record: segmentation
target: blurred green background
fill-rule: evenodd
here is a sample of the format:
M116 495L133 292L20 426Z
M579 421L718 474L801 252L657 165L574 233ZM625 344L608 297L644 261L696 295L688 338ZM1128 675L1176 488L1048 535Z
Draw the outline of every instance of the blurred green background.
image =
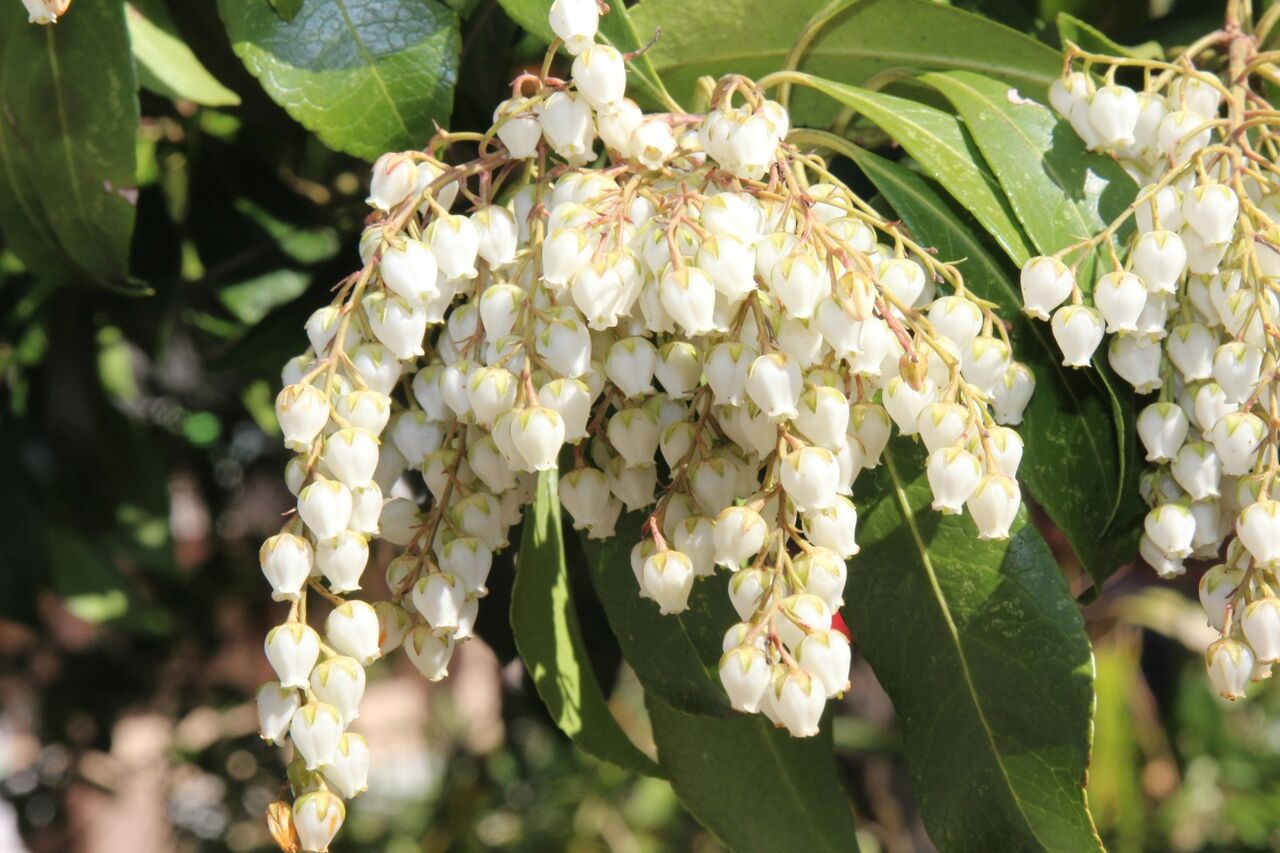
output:
M270 674L261 654L261 635L279 618L257 570L256 548L290 504L272 407L281 364L303 346L302 323L355 261L368 166L324 147L266 97L231 51L212 3L170 2L175 25L206 67L242 101L211 109L144 90L138 153L138 221L129 271L155 291L146 298L37 282L0 243L0 790L0 851L251 851L272 849L261 814L283 788L280 755L258 741L251 694ZM449 680L430 686L402 666L375 665L360 726L375 747L371 791L355 802L339 850L712 851L720 847L682 811L666 782L637 778L578 753L548 720L515 655L501 593L484 602L477 643L466 644ZM1231 706L1211 695L1199 655L1210 636L1195 600L1195 574L1168 585L1143 566L1119 572L1085 612L1096 649L1098 706L1088 800L1111 850L1280 850L1280 698L1273 689ZM835 732L843 771L866 850L931 850L913 806L890 705L868 668L859 662ZM961 4L1057 44L1051 22L1060 10L1074 13L1126 44L1157 38L1168 46L1217 23L1218 2L972 0ZM467 1L453 128L481 129L511 76L543 54L491 0ZM641 695L598 613L579 614L616 713L639 744L648 739ZM26 25L9 8L0 27ZM1063 571L1077 574L1064 544Z

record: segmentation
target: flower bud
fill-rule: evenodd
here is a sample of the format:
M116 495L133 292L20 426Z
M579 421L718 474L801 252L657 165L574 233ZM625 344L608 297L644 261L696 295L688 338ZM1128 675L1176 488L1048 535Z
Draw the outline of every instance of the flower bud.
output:
M1221 463L1214 448L1204 440L1184 444L1173 460L1170 470L1174 479L1190 496L1193 502L1219 496L1219 486L1222 472Z
M400 297L376 291L365 295L361 304L374 337L399 359L410 359L424 354L423 345L428 319L426 312L420 308L412 306Z
M1227 400L1233 403L1242 403L1252 395L1260 379L1264 354L1261 348L1242 341L1233 341L1219 347L1214 354L1212 364L1213 376L1225 393Z
M1187 252L1183 242L1176 232L1168 230L1153 230L1142 234L1135 242L1132 252L1133 268L1150 291L1155 292L1175 293L1178 282L1187 265Z
M788 496L801 512L824 509L831 506L835 501L839 488L839 465L834 455L823 447L809 446L788 453L781 461L779 466L781 483Z
M343 797L349 799L357 796L369 788L367 783L370 759L370 751L366 740L362 735L348 731L340 739L332 763L322 771L325 782Z
M1003 377L996 384L993 391L992 407L994 420L1004 425L1017 425L1022 422L1023 414L1034 392L1035 386L1035 375L1026 365L1017 362L1010 364Z
M977 457L959 446L941 447L929 454L927 468L927 476L933 496L932 508L948 515L959 514L963 509L964 504L978 487L983 475L981 464Z
M670 341L662 346L658 353L653 372L667 395L673 399L687 399L697 386L702 374L702 364L699 351L694 345L684 341Z
M387 288L414 306L425 304L438 294L437 281L437 262L429 247L418 240L407 239L402 249L391 245L385 250L379 264L379 272Z
M1108 349L1108 362L1118 375L1130 383L1139 394L1144 394L1161 387L1163 383L1160 373L1160 368L1162 357L1162 347L1156 342L1129 335L1118 335L1113 337Z
M1195 521L1189 509L1185 505L1174 503L1166 503L1152 509L1145 518L1144 527L1147 536L1160 553L1171 559L1180 560L1190 556L1192 549L1192 541L1196 527Z
M591 108L585 99L563 91L556 91L538 107L538 118L544 138L554 151L572 165L582 165L592 158L595 138L595 131Z
M468 217L459 215L441 215L434 219L426 228L424 236L436 259L440 274L449 279L464 278L468 279L475 278L477 274L475 265L478 255L480 236L476 226Z
M572 55L580 55L593 45L598 26L599 10L596 0L553 0L548 17L552 31L564 42L566 50Z
M1134 129L1138 120L1140 105L1137 94L1127 86L1109 85L1096 90L1089 99L1089 121L1105 148L1115 148L1132 144L1134 140Z
M717 405L739 406L743 403L746 392L745 388L748 371L758 354L753 348L740 342L725 342L716 345L709 351L705 365L706 379L712 390L714 401Z
M350 424L352 428L364 430L374 437L380 436L389 421L391 410L391 401L386 395L371 389L359 389L347 393L337 398L335 408L337 415Z
M1186 223L1205 243L1215 245L1229 242L1234 234L1239 211L1239 201L1234 192L1225 184L1208 184L1195 187L1184 196L1181 210Z
M518 227L513 213L505 207L497 205L487 205L479 208L470 218L477 235L477 255L493 269L500 269L513 262L518 246Z
M278 744L282 743L294 714L302 704L297 689L282 687L278 681L270 681L262 684L257 693L256 700L259 722L260 737L268 743Z
M626 81L626 70L622 55L611 45L593 44L577 55L572 65L572 77L579 93L596 109L621 101L625 95Z
M691 515L681 521L676 525L671 538L677 550L689 557L695 578L714 575L716 563L715 558L714 523L712 519L701 515Z
M628 337L614 343L610 348L605 364L606 376L616 385L626 398L630 398L654 393L652 381L658 357L657 350L649 340L639 337Z

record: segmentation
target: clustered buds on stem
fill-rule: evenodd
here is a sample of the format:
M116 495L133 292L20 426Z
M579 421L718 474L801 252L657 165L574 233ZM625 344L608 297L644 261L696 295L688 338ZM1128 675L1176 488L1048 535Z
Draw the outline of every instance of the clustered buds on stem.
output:
M487 135L439 133L426 150L383 155L374 166L369 202L376 210L361 242L363 265L306 324L311 348L286 365L277 410L286 445L298 454L285 471L298 511L262 548L261 562L275 600L291 602L290 615L267 637L266 652L279 677L258 694L265 739L292 743L293 821L305 850L323 850L343 817L341 800L364 790L368 746L347 728L357 713L366 664L400 647L428 679L443 678L455 646L470 637L493 559L532 496L536 473L565 465L558 494L574 525L590 538L610 538L623 511L644 513L644 536L630 556L638 591L664 614L685 611L695 581L727 569L726 590L742 621L727 628L720 674L731 704L744 712L760 711L798 737L815 734L826 700L848 688L850 642L831 625L845 588L845 560L858 551L852 485L861 470L877 467L893 428L924 441L936 509L954 515L967 508L982 538L1005 538L1021 502L1015 476L1023 446L1013 429L1034 388L1032 373L1012 360L1004 326L950 264L941 263L832 176L823 160L787 144L788 114L749 80L731 75L718 83L707 115L644 113L625 97L625 58L596 39L595 0L556 0L549 13L553 29L573 56L572 81L522 74ZM404 549L386 568L392 598L372 605L346 596L359 589L373 536ZM306 624L309 592L332 604L322 636ZM456 166L438 158L450 144L475 142L479 156Z
M1219 561L1200 580L1200 597L1211 626L1223 634L1205 653L1209 676L1223 697L1241 698L1248 682L1266 679L1280 654L1280 603L1274 595L1280 562L1280 383L1277 379L1280 252L1280 116L1267 101L1259 72L1273 67L1236 20L1201 40L1175 62L1101 56L1070 47L1063 75L1050 89L1050 102L1092 150L1112 155L1141 187L1133 204L1099 233L1050 257L1031 258L1021 273L1026 313L1050 322L1069 366L1086 367L1105 334L1110 334L1109 365L1141 394L1155 395L1139 414L1136 427L1151 466L1142 477L1141 492L1150 506L1140 544L1141 555L1163 578L1183 574L1186 558ZM1075 272L1096 251L1110 260L1088 294L1075 279ZM1141 92L1115 82L1119 74L1142 79Z

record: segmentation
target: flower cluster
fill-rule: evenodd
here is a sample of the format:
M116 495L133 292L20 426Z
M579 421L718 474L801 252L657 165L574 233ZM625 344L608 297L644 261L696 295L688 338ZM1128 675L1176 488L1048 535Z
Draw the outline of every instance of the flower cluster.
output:
M426 150L383 155L374 166L369 202L375 209L360 245L364 264L306 324L310 347L286 366L276 410L286 445L297 453L285 471L298 511L263 547L260 562L277 600L290 602L289 617L267 635L266 652L279 677L259 693L263 737L293 746L293 810L274 810L274 822L308 850L324 850L344 817L342 801L365 788L368 745L347 728L357 715L367 664L400 648L429 680L442 678L456 645L470 637L495 552L507 546L539 473L560 468L559 497L575 527L591 538L610 538L623 511L642 514L644 535L631 554L634 584L664 614L684 611L696 579L718 575L742 621L728 628L719 675L734 708L764 714L799 737L815 734L825 702L848 687L850 642L831 625L845 587L846 560L858 551L852 487L860 471L876 467L894 428L925 443L935 508L949 515L969 511L982 538L1004 538L1020 504L1018 422L1035 384L1029 369L1013 360L1003 324L967 290L956 267L940 262L831 175L822 159L788 144L788 113L742 77L721 80L707 114L645 113L625 96L626 57L596 39L596 0L555 0L549 18L560 43L574 56L571 80L531 74L518 77L487 134L438 134ZM391 599L371 604L355 598L374 537L404 549L386 568ZM331 605L321 637L306 621L309 592ZM477 157L451 166L443 149L475 143Z
M1277 481L1280 386L1277 382L1277 278L1280 273L1280 174L1275 114L1252 86L1249 37L1232 28L1208 37L1175 63L1098 56L1071 48L1064 76L1052 85L1050 102L1092 150L1113 155L1141 187L1133 205L1098 234L1051 257L1032 258L1021 272L1026 313L1050 321L1067 365L1085 367L1108 333L1107 361L1139 394L1156 396L1138 414L1137 431L1151 466L1140 484L1149 509L1140 546L1141 555L1163 578L1183 574L1186 558L1217 561L1201 578L1200 594L1210 625L1223 634L1207 651L1208 671L1217 689L1228 698L1242 697L1248 681L1268 678L1271 662L1280 659L1280 603L1273 591L1280 558L1280 485ZM1087 293L1074 276L1082 261L1096 252L1109 259ZM1199 52L1225 47L1232 60L1220 75L1195 67ZM1131 74L1143 80L1141 92L1116 83L1117 74Z

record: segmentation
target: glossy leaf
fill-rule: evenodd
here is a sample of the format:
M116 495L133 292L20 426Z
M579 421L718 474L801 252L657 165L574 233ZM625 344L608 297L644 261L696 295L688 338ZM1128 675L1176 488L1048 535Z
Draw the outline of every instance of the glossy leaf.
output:
M540 473L534 501L525 513L524 530L516 566L510 617L516 645L539 694L556 724L586 752L624 768L656 776L659 768L633 745L614 718L591 668L575 609L567 571L555 470Z
M29 26L18 9L10 9L0 36L0 226L7 244L29 269L41 276L58 281L94 281L119 288L138 289L127 282L128 256L135 218L135 164L139 109L123 3L96 2L80 4L56 26Z
M845 612L860 649L891 698L901 726L915 797L933 842L949 851L1033 850L1102 850L1087 807L1084 789L1091 738L1093 659L1083 620L1049 549L1022 509L1007 542L980 542L971 518L932 512L921 447L899 438L890 445L880 468L861 477L860 554L851 561Z
M629 63L628 96L648 101L652 105L659 105L671 99L661 77L653 64L649 50L640 51L657 33L654 28L638 29L626 5L619 0L610 4L610 11L600 19L599 37L625 54L636 53ZM525 30L536 35L549 44L554 37L547 18L552 0L500 0L500 4L510 17Z
M1148 41L1132 47L1123 46L1089 23L1067 12L1059 12L1055 20L1060 40L1065 48L1067 42L1071 42L1090 52L1147 59L1164 59L1164 49L1156 41Z
M662 616L653 601L640 598L629 558L631 548L640 538L640 517L632 512L620 518L615 536L605 541L581 539L595 589L624 656L648 691L677 709L708 715L728 715L732 713L717 674L724 632L739 620L728 599L726 581L723 575L695 582L687 611L677 615Z
M297 15L303 4L304 0L266 0L270 5L283 20L290 23Z
M1051 254L1096 233L1117 217L1134 198L1136 186L1115 160L1088 152L1073 130L1044 105L1023 99L1004 82L967 71L925 74L921 79L939 90L955 106L1007 196L1026 232L1041 253ZM1088 291L1099 271L1094 258L1087 258L1076 271L1082 287Z
M761 714L718 719L677 711L651 694L646 697L660 759L683 806L727 847L740 853L787 851L857 851L858 847L852 815L833 758L830 714L817 737L798 739L775 727Z
M1013 323L1011 336L1018 359L1028 364L1036 375L1036 388L1018 431L1027 444L1019 474L1035 499L1066 536L1082 565L1098 585L1137 552L1137 525L1127 525L1114 534L1104 534L1112 518L1113 500L1098 500L1099 495L1113 496L1125 489L1122 466L1117 464L1123 448L1117 442L1110 394L1093 372L1062 367L1060 353L1046 324L1033 321L1022 314L1016 272L1003 263L974 234L963 213L929 181L905 167L864 151L853 159L908 226L915 239L938 250L940 259L956 261L969 289L1000 306L1000 315Z
M211 75L182 39L168 10L161 0L130 0L125 7L129 34L140 84L154 93L177 100L185 100L208 106L227 106L239 104L240 98Z
M435 0L307 0L291 22L285 22L264 0L220 0L218 5L234 50L270 96L296 120L314 132L328 147L370 160L387 151L423 147L434 132L434 122L446 125L452 106L459 51L457 15Z
M833 98L876 124L913 157L923 170L940 183L983 225L1016 264L1022 264L1035 253L998 181L990 170L973 140L955 116L915 101L807 75L806 85Z
M852 0L828 22L815 39L798 68L832 80L859 85L890 69L916 70L962 68L979 69L1033 92L1044 93L1061 68L1059 54L1033 39L986 18L929 0ZM693 7L685 0L643 0L630 11L638 31L647 34L661 26L663 35L649 52L654 66L678 99L688 99L699 76L738 73L757 78L784 67L790 51L812 16L827 5L819 0L704 0ZM836 110L814 96L796 92L795 115L797 124L825 124Z

